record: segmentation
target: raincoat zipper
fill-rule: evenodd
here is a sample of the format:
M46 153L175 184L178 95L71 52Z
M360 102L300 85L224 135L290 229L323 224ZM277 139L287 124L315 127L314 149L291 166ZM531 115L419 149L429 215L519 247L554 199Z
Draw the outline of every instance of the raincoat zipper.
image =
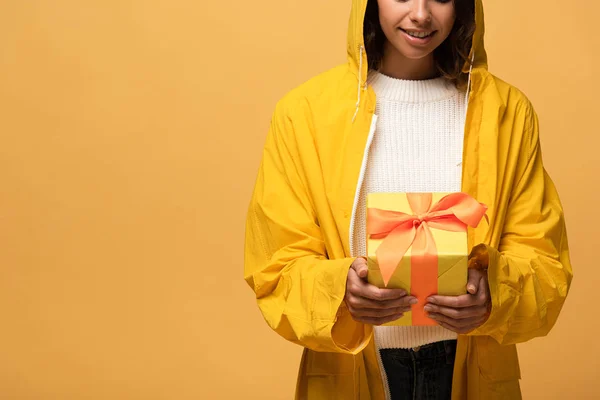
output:
M373 114L366 144L364 151L362 163L356 188L352 212L349 231L349 243L350 253L352 257L356 257L354 246L354 230L357 208L358 203L366 171L370 147L372 143L376 129L377 115ZM379 350L376 349L378 364L380 369L386 400L390 398L390 391L387 376L384 369Z

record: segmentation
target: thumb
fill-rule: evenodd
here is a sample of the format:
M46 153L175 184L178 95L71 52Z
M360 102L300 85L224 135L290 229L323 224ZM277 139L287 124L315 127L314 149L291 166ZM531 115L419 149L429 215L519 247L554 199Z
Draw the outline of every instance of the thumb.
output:
M360 278L362 279L366 279L368 274L368 268L366 259L362 258L363 257L359 257L352 263L352 267Z
M481 278L482 277L480 271L479 271L475 269L469 269L468 272L468 276L467 291L468 293L473 295L477 293L479 286Z

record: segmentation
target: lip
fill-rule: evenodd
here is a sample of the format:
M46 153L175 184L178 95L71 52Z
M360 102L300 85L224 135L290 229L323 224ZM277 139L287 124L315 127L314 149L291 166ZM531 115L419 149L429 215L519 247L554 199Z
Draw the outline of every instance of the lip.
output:
M400 28L399 29L405 37L408 42L413 45L418 46L423 46L429 44L433 38L434 38L437 33L437 31L433 31L433 33L429 36L425 38L417 38L410 35L404 30ZM414 30L414 31L419 32L418 30Z

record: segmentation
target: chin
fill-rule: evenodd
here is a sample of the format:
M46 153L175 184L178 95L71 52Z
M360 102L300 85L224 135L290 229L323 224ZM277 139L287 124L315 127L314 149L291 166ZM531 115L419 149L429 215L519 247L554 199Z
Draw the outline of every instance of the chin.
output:
M408 59L415 60L419 60L428 57L433 51L434 50L426 49L405 48L403 47L395 47L396 51L404 57Z

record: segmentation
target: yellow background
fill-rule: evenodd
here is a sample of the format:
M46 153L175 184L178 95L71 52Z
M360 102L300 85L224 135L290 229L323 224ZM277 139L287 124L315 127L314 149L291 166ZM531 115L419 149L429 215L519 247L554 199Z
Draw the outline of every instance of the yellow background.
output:
M282 340L266 327L242 278L242 251L244 218L271 113L278 97L312 76L345 60L345 36L350 0L266 0L255 2L158 0L31 0L2 2L0 26L0 399L291 399L301 349ZM562 317L549 337L520 346L525 399L593 398L600 395L597 379L600 355L600 328L596 300L600 271L597 262L599 214L588 211L600 196L598 173L598 51L597 18L600 8L597 2L487 0L487 41L492 71L527 92L540 115L545 164L557 184L565 206L576 278Z

